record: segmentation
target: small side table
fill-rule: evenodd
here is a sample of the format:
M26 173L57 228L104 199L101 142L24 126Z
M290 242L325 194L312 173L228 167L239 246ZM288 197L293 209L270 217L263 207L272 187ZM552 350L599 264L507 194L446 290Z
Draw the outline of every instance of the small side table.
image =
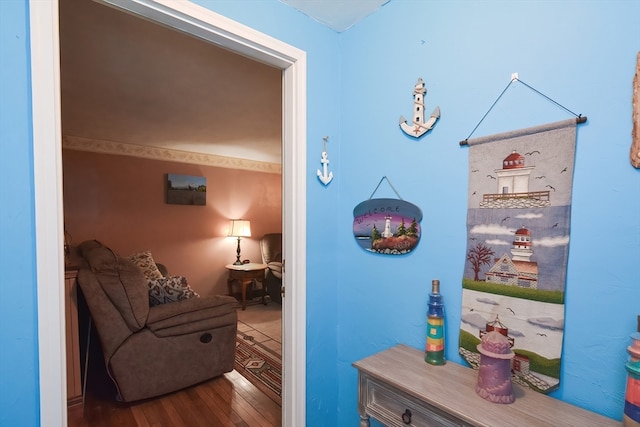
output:
M229 276L227 281L229 293L229 295L233 295L232 287L233 282L239 282L242 290L242 310L246 310L246 294L247 286L255 281L260 282L262 286L262 303L266 305L265 297L266 293L266 289L264 281L265 277L265 270L269 267L265 264L257 263L249 263L240 265L230 264L225 265L225 268L229 270Z

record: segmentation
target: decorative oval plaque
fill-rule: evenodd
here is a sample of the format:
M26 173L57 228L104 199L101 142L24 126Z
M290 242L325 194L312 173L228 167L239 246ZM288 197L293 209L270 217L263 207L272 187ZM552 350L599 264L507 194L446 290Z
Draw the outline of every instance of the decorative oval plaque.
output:
M354 236L359 245L365 250L386 255L401 255L409 253L417 246L421 236L420 224L422 213L419 207L400 199L386 199L369 199L358 204L353 211L354 218L353 225Z

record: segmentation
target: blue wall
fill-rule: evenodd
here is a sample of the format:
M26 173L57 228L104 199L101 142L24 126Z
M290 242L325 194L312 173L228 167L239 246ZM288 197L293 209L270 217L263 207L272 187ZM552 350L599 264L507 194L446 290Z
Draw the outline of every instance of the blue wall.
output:
M3 273L0 286L0 426L37 426L39 407L37 323L35 272L33 180L33 159L31 145L31 118L29 66L28 9L25 1L0 1L0 183L0 269Z
M468 151L457 143L466 139L508 83L514 71L528 84L571 110L589 117L578 129L569 266L566 292L565 333L560 388L552 396L620 420L624 398L626 349L640 312L640 271L635 267L640 259L640 172L629 165L632 83L640 40L640 3L624 1L604 2L466 2L414 2L393 0L381 10L341 36L341 52L343 64L341 102L343 122L341 129L340 217L335 229L340 235L339 250L342 261L339 267L338 366L340 397L339 425L347 425L356 418L356 374L350 363L396 343L407 343L419 349L424 347L426 301L431 278L440 278L447 311L447 357L461 364L457 349L460 314L462 271L465 263ZM400 259L362 253L350 236L353 207L368 196L385 174L403 198L423 208L423 237L415 253ZM571 118L570 114L519 83L513 84L472 136L476 137ZM417 141L402 134L397 125L399 116L412 117L410 91L418 76L423 78L429 91L425 99L427 113L439 104L443 116L430 134ZM395 197L388 185L380 197Z
M466 246L467 150L457 144L468 136L516 71L524 81L576 113L589 117L578 129L561 387L552 396L620 420L624 396L626 347L640 311L640 222L640 172L629 165L632 83L636 53L640 48L640 3L631 1L551 2L427 2L394 0L348 31L339 35L277 1L201 1L197 3L308 52L308 137L307 426L352 425L357 421L355 361L400 342L422 349L424 342L426 300L431 278L440 278L447 309L447 358L460 363L456 348L460 318L461 282ZM0 425L38 425L38 406L32 166L28 79L27 8L25 0L0 1L2 75L0 180L18 184L2 186L0 210L0 267L9 277L1 282L0 353ZM403 198L424 210L422 241L411 255L400 257L373 256L359 249L351 235L352 209L369 197L382 177L387 176ZM519 83L511 87L473 136L479 136L572 117ZM420 76L428 86L427 109L439 104L443 115L432 132L418 141L405 137L398 129L398 117L411 115L411 87ZM315 179L324 135L330 136L329 153L335 180L326 188ZM392 189L383 182L375 197L396 197ZM6 299L11 284L11 303Z
M640 312L640 271L635 267L640 259L640 172L629 165L632 83L640 40L640 2L557 2L414 2L393 0L381 10L342 35L342 106L340 216L336 228L341 237L339 247L341 263L339 268L338 371L340 394L339 425L347 425L356 418L356 374L350 363L396 343L407 343L419 349L424 346L426 300L431 278L440 278L447 310L447 357L461 364L457 351L462 279L466 247L467 168L468 152L457 143L466 139L508 83L514 71L525 82L576 113L588 116L588 122L578 128L569 266L566 293L565 332L560 389L552 396L620 420L624 398L626 349ZM354 205L367 198L383 174L389 177L403 198L423 208L423 237L415 253L398 260L363 253L349 236ZM520 83L513 84L472 136L476 137L573 117ZM429 91L425 99L427 113L439 104L443 116L431 133L417 141L402 135L397 126L399 116L411 117L410 91L418 76L423 78ZM392 189L380 195L394 197Z

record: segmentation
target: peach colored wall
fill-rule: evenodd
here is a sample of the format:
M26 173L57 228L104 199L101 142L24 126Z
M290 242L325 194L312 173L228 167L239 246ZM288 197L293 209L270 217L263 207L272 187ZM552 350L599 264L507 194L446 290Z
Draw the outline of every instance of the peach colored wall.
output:
M170 274L185 276L193 288L202 295L227 293L225 264L235 262L237 240L226 237L230 218L242 218L251 220L252 237L241 239L242 259L260 262L259 239L263 234L282 231L281 208L282 203L281 174L275 174L162 161L132 157L70 150L63 150L64 202L65 225L74 245L88 239L98 239L122 256L150 249L155 260L166 265ZM174 205L166 204L166 173L206 177L207 191L206 206Z

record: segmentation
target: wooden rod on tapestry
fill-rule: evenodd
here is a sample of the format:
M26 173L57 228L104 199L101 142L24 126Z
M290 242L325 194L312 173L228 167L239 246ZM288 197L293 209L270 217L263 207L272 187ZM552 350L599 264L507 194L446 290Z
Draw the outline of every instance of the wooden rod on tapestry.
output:
M587 117L585 116L579 115L576 119L576 123L579 124L585 123L587 121ZM467 146L469 138L467 138L464 140L459 142L459 145L462 146Z

